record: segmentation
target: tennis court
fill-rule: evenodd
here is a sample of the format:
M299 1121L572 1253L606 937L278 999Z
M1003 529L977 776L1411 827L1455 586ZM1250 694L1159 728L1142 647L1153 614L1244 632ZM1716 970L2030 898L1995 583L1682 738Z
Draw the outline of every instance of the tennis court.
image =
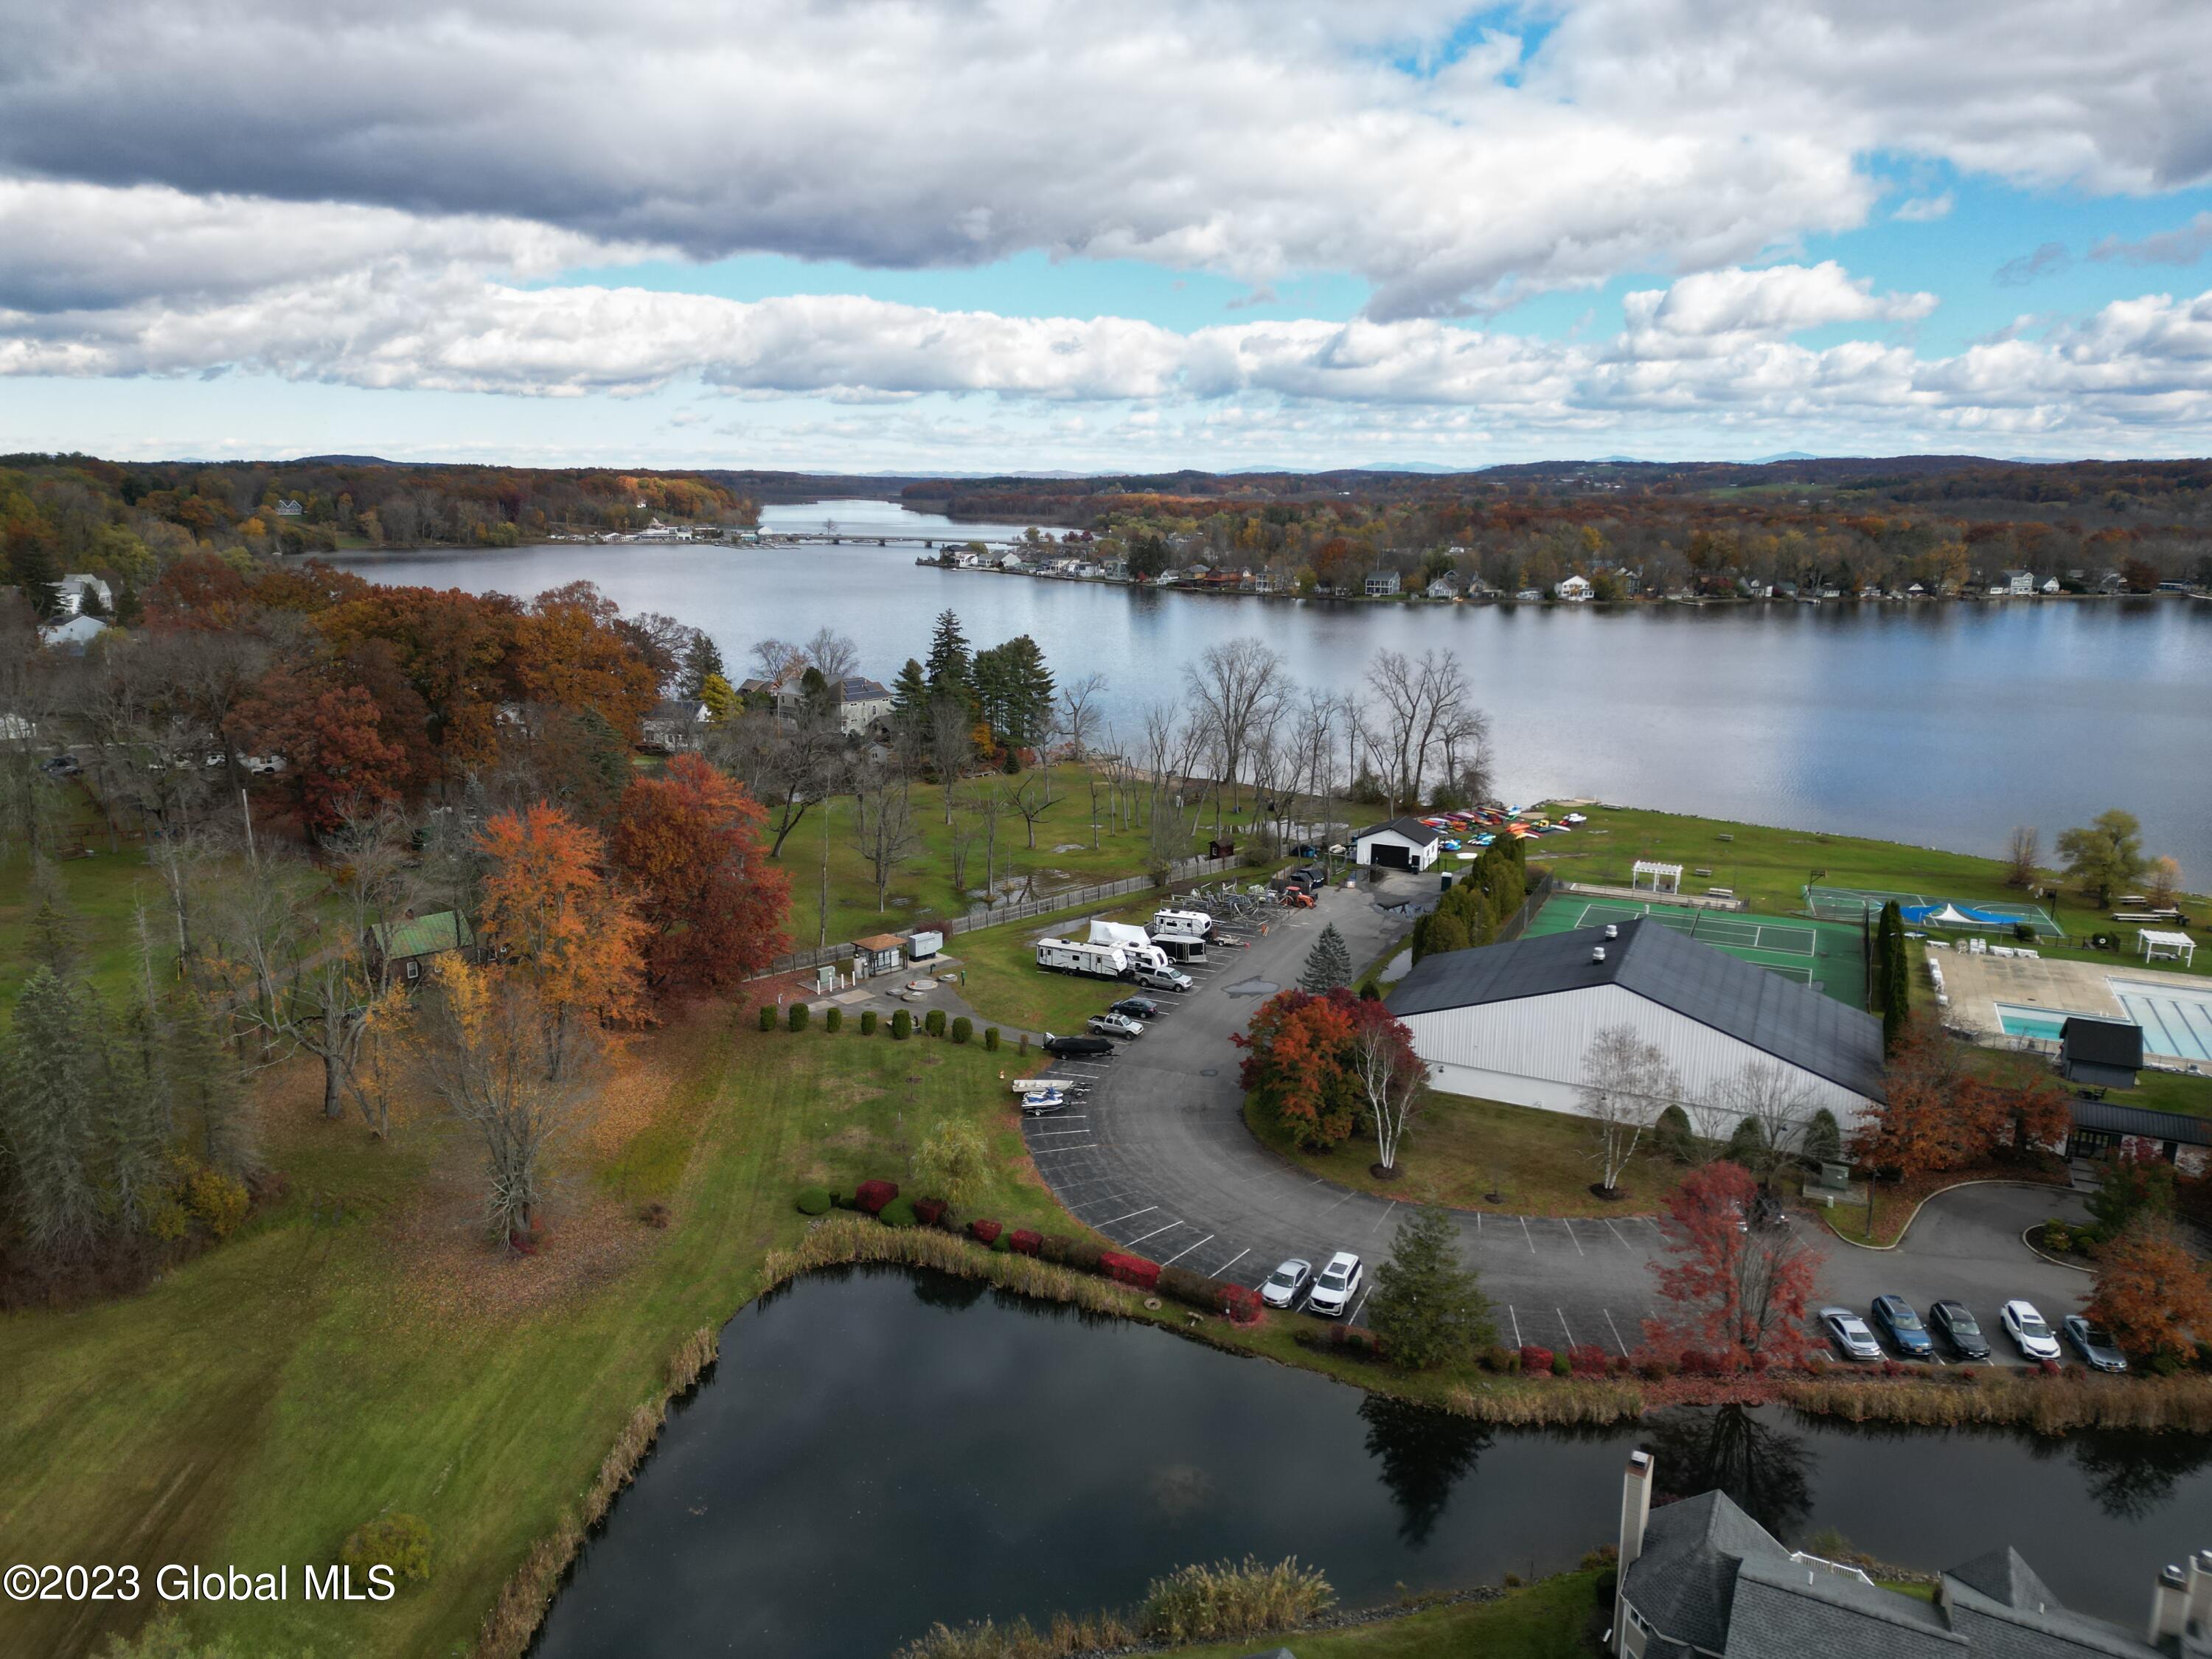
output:
M1963 902L1919 893L1810 885L1803 890L1808 910L1817 918L1856 924L1863 915L1870 925L1885 904L1894 901L1908 915L1907 926L1968 931L2010 933L2017 925L2025 923L2041 937L2063 938L2063 931L2044 907L2036 904L1980 901ZM1915 918L1908 913L1923 908L1937 914Z
M1694 907L1607 898L1593 900L1573 895L1558 895L1548 900L1526 929L1529 937L1643 919L1689 936L1793 981L1815 988L1853 1007L1864 1007L1865 961L1862 928L1856 920L1847 924L1795 918L1768 918Z

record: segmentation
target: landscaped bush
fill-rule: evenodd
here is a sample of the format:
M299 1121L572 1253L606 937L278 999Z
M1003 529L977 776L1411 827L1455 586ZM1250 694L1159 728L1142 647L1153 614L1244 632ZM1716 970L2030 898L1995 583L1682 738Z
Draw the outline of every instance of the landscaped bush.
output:
M963 1016L952 1020L950 1030L951 1040L957 1044L965 1044L969 1042L973 1034L973 1023L968 1017Z
M884 1206L898 1195L899 1189L895 1182L881 1179L871 1179L860 1182L855 1190L854 1200L857 1207L871 1214L880 1214Z
M1150 1291L1157 1289L1161 1271L1159 1264L1145 1258L1121 1252L1108 1251L1100 1253L1099 1264L1102 1270L1117 1281Z
M1012 1253L1012 1235L1010 1231L1002 1231L1000 1235L992 1241L990 1248L994 1253L1004 1254Z
M430 1577L431 1530L427 1522L412 1514L387 1512L356 1528L343 1542L339 1553L340 1561L349 1569L364 1573L379 1565L390 1569L395 1579L423 1581Z
M1016 1252L1033 1257L1041 1256L1042 1236L1033 1230L1018 1228L1010 1234L1011 1247Z
M1000 1045L1000 1032L999 1028L994 1026L986 1028L984 1034L984 1043L987 1052L997 1052Z
M825 1031L835 1034L842 1030L843 1020L843 1011L839 1007L832 1006L825 1012L823 1023Z
M826 1213L833 1206L833 1197L829 1190L817 1187L802 1188L798 1196L797 1207L800 1212L811 1216Z
M946 1032L946 1018L944 1009L931 1009L927 1012L924 1023L926 1034L933 1037L942 1037Z
M1018 1052L1021 1056L1026 1056L1030 1051L1030 1036L1025 1031L1020 1036Z
M1553 1355L1550 1349L1533 1345L1524 1345L1520 1348L1521 1369L1524 1374L1539 1375L1551 1370Z
M1609 1369L1609 1357L1602 1348L1585 1344L1571 1348L1566 1354L1572 1372L1578 1375L1603 1376Z
M1647 1352L1638 1361L1638 1369L1642 1376L1648 1380L1662 1380L1675 1374L1677 1362L1670 1356L1656 1352Z
M758 1029L763 1032L774 1031L777 1024L776 1011L773 1006L763 1005L758 1010Z
M1187 1566L1151 1584L1138 1619L1145 1637L1172 1644L1245 1637L1301 1626L1334 1605L1334 1592L1320 1572L1300 1568L1293 1559L1268 1566L1249 1556L1241 1564L1218 1563L1210 1566Z
M890 1024L890 1035L893 1040L902 1041L911 1037L913 1028L913 1022L910 1012L902 1008L894 1012Z
M867 1036L874 1035L878 1028L878 1016L873 1009L861 1010L859 1021L859 1031L861 1036Z
M2074 1247L2074 1236L2066 1224L2056 1218L2045 1221L2039 1229L2041 1248L2056 1254L2068 1254Z
M1091 1241L1069 1237L1064 1241L1066 1264L1084 1272L1097 1273L1102 1271L1102 1261L1105 1253L1103 1247Z
M1207 1277L1176 1267L1168 1266L1160 1268L1157 1275L1157 1287L1161 1294L1197 1309L1212 1312L1219 1304L1219 1287L1218 1282Z
M976 1240L988 1245L994 1243L1004 1230L1001 1223L994 1219L979 1218L969 1220L967 1229L969 1235Z
M878 1213L879 1219L886 1224L896 1227L911 1227L916 1225L918 1221L917 1207L912 1200L904 1197L898 1197L885 1204Z
M1567 1377L1572 1374L1571 1364L1568 1353L1563 1352L1553 1353L1551 1368L1553 1375L1559 1377Z
M1256 1324L1263 1316L1264 1307L1258 1291L1244 1285L1228 1283L1221 1287L1221 1312L1233 1322L1239 1325Z
M1657 1155L1679 1164L1689 1163L1694 1154L1694 1133L1686 1110L1680 1104L1669 1104L1662 1112L1653 1127L1654 1151Z
M839 1209L851 1211L859 1208L855 1197L837 1189L831 1189L830 1195L833 1206Z
M915 1201L914 1208L917 1218L921 1224L933 1226L939 1224L948 1207L946 1201L941 1199L924 1198Z
M807 1027L809 1013L808 1006L803 1002L793 1002L787 1010L787 1022L789 1031L795 1033L805 1030Z
M1503 1374L1517 1367L1517 1354L1500 1345L1493 1344L1483 1348L1477 1361L1483 1370L1494 1374Z

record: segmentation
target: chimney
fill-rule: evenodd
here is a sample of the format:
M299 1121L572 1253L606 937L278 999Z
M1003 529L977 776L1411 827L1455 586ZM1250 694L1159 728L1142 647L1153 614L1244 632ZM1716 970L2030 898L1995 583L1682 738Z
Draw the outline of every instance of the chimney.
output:
M1601 945L1593 947L1590 959L1595 963L1602 963L1606 959L1607 953L1604 946Z
M1640 1557L1650 1514L1654 1462L1651 1453L1640 1449L1632 1451L1624 1478L1620 1529L1618 1568L1624 1577L1630 1565Z
M2155 1585L2148 1639L2152 1646L2160 1646L2171 1638L2177 1638L2182 1634L2186 1620L2189 1582L2179 1565L2168 1565L2160 1574Z
M2188 1624L2202 1629L2212 1626L2212 1551L2201 1550L2191 1554L2187 1566L2185 1618Z

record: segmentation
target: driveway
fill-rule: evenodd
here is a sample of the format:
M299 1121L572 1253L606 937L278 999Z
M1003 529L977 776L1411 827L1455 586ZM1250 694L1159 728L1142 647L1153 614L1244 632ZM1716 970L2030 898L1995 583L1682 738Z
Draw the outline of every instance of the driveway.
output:
M1154 1260L1256 1287L1280 1259L1297 1255L1319 1264L1334 1249L1353 1249L1372 1266L1389 1254L1401 1205L1309 1175L1259 1144L1244 1125L1232 1033L1242 1030L1261 1000L1295 981L1321 927L1334 923L1358 964L1373 960L1407 930L1406 917L1382 913L1367 887L1324 891L1316 910L1274 912L1264 931L1236 929L1191 971L1198 987L1186 996L1156 996L1164 1011L1145 1035L1104 1061L1053 1061L1051 1071L1089 1084L1089 1092L1060 1115L1024 1121L1024 1139L1041 1173L1069 1212L1105 1236ZM1658 1228L1649 1218L1557 1218L1456 1212L1462 1254L1495 1305L1502 1340L1556 1347L1587 1344L1620 1352L1635 1347L1652 1305L1650 1262L1659 1248ZM1895 1291L1922 1306L1941 1296L1960 1296L1994 1326L1996 1306L2008 1296L2030 1296L2054 1322L2086 1293L2087 1277L2039 1261L2019 1242L2019 1229L2054 1212L2049 1197L2004 1188L1978 1188L1936 1201L1899 1252L1860 1252L1830 1238L1815 1218L1791 1224L1826 1243L1822 1296L1863 1309L1875 1293ZM1387 877L1384 900L1432 896L1434 878ZM1116 994L1102 981L1101 1007Z

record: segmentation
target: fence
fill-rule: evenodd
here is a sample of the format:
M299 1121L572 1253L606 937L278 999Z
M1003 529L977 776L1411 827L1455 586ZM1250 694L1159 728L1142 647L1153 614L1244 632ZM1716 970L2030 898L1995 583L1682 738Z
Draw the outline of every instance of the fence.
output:
M1547 871L1520 907L1501 924L1493 939L1493 943L1505 943L1518 938L1560 884L1553 874Z
M1203 879L1243 867L1238 859L1213 859L1200 856L1176 860L1168 867L1164 883L1147 873L1107 883L1054 890L1027 899L992 906L976 906L957 916L943 919L917 919L906 925L911 928L933 928L950 935L1037 918L1061 911ZM855 946L848 942L797 951L778 958L760 977L768 977L852 960Z

